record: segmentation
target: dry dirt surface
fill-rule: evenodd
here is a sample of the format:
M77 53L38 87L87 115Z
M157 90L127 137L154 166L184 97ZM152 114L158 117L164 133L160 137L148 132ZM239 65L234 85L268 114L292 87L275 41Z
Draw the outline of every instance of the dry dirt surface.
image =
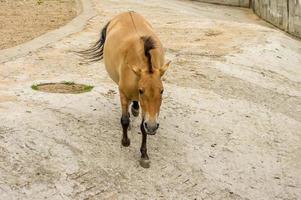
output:
M65 37L25 56L16 57L6 62L0 62L0 199L130 199L187 199L238 200L242 199L261 200L301 200L301 42L278 30L269 26L246 9L198 3L192 1L162 0L143 1L139 0L92 0L98 14L88 22L83 31ZM164 78L165 82L165 92L160 117L160 129L156 135L148 138L148 150L151 161L151 168L145 169L139 166L141 137L139 128L140 118L131 118L131 128L129 132L131 146L127 148L121 146L121 128L120 121L121 113L117 86L109 78L102 62L88 65L81 63L80 59L72 51L87 48L97 40L102 26L116 14L128 10L134 10L144 15L152 24L165 47L167 59L172 60L172 65ZM96 86L91 92L79 94L58 94L38 92L31 89L31 85L39 83L62 82L62 80Z
M76 16L77 12L76 4L75 0L0 0L0 45L0 49L8 48L23 43L41 35L49 31L57 28L67 23Z

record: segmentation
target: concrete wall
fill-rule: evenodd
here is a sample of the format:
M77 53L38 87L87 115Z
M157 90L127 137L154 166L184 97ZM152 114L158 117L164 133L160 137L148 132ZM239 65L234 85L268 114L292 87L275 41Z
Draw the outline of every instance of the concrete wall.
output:
M245 7L249 7L250 0L196 0L201 2L212 3L226 5L238 6Z
M263 19L267 21L281 29L301 38L301 0L195 0L195 1L218 4L227 5L246 7L251 7L255 13Z
M296 36L301 37L301 0L252 0L252 7L255 13L263 19L267 21L281 29L290 33Z
M252 5L254 12L259 16L269 22L282 29L286 31L288 30L288 7L287 0L253 0Z
M301 0L288 0L289 2L289 14L288 31L294 35L300 37L301 39Z

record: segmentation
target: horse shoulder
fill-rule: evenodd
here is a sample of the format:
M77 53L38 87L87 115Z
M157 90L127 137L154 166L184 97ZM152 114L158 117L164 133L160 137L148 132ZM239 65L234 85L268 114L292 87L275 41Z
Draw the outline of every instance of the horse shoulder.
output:
M120 72L119 87L127 97L128 99L133 100L137 100L138 90L138 78L136 74L131 70L131 65L124 63L125 64L121 65Z

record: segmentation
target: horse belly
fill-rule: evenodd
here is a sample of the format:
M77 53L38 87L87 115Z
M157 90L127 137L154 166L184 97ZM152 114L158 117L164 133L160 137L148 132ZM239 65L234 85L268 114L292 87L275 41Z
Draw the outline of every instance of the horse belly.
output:
M105 67L107 72L112 80L117 84L119 83L119 74L116 66L109 61L107 60L109 59L104 59L105 63Z
M118 84L120 75L119 76L120 70L120 65L121 61L120 56L115 45L113 41L109 38L106 42L104 48L104 61L106 70L113 81Z

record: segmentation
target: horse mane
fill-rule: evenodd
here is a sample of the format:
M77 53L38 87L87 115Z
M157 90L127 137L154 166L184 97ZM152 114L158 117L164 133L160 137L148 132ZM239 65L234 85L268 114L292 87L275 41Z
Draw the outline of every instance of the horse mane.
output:
M153 73L153 66L152 66L150 50L154 49L156 48L154 39L150 36L142 36L141 39L143 40L144 44L144 53L147 59L148 63L148 69L149 73Z

